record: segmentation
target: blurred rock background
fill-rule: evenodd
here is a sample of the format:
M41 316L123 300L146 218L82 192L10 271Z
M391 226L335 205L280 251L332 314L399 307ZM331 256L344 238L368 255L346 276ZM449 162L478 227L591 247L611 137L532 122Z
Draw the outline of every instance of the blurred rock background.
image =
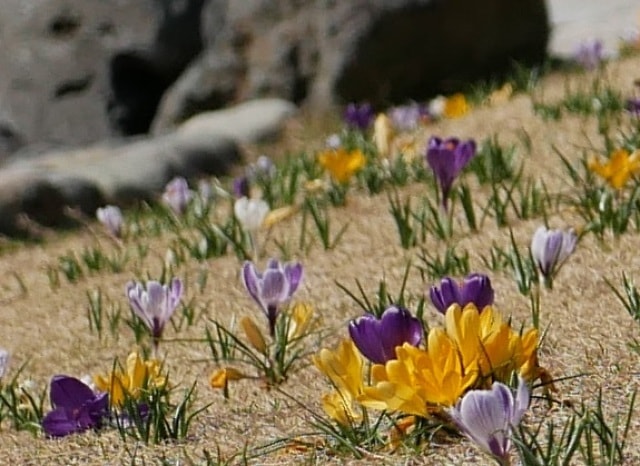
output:
M320 112L353 101L368 101L380 107L454 92L473 80L499 76L516 62L532 66L546 59L550 39L555 51L565 54L599 22L636 24L629 10L637 8L632 0L390 0L1 0L0 5L0 193L0 232L14 233L13 220L22 212L55 226L63 205L78 206L89 215L105 202L125 203L154 196L173 175L223 174L243 159L241 146L276 134L284 121L299 108Z

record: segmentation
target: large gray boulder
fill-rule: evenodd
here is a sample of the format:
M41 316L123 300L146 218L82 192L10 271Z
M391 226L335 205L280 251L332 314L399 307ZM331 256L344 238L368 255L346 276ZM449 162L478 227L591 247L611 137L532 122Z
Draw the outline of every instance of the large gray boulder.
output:
M464 83L503 72L516 61L531 64L544 60L549 33L546 7L544 0L395 0L245 0L208 2L203 11L202 35L206 48L163 97L154 125L157 129L177 123L201 111L256 97L275 96L299 103L324 106L351 101L368 100L377 105L429 97L437 93L456 91Z
M156 106L165 90L177 77L202 47L199 28L201 10L205 0L1 0L0 5L0 122L0 159L25 144L38 143L79 146L120 134L128 135L146 132L155 113Z

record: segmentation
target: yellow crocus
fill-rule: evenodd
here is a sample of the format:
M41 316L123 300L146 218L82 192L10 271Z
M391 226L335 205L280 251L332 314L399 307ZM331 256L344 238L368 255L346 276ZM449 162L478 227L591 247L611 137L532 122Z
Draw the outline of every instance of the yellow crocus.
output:
M384 113L380 113L376 118L374 124L374 128L373 139L379 155L383 157L389 157L391 152L391 148L394 137L394 133L390 119Z
M434 328L429 332L426 351L406 343L401 347L396 348L397 359L388 361L385 365L375 365L372 369L372 375L375 385L364 388L364 394L357 399L363 406L376 409L396 411L426 417L435 410L454 405L461 395L474 384L478 373L474 364L464 367L455 344L441 328Z
M301 338L306 334L313 320L314 310L310 304L306 303L296 303L289 312L290 317L287 335L289 341Z
M125 368L117 367L110 373L106 375L98 375L94 377L94 382L98 390L109 393L109 399L111 406L123 406L126 397L137 398L141 395L143 390L153 388L161 388L165 386L167 381L166 376L161 373L162 364L157 359L143 360L137 352L132 352L127 358Z
M465 115L470 111L470 107L464 95L460 93L457 93L453 95L446 98L444 109L443 113L445 117L450 118L457 118L461 117Z
M228 368L224 368L218 369L211 374L209 381L211 387L215 389L222 389L226 390L230 381L235 381L243 379L249 377L236 369L227 367Z
M638 173L640 169L640 150L637 150L630 154L626 149L618 149L612 153L608 161L603 164L597 158L593 157L587 162L588 169L600 176L615 189L621 189L628 181L630 177Z
M329 417L342 424L350 424L352 420L358 419L354 412L353 403L363 391L363 372L364 362L358 350L349 338L341 342L336 350L323 349L313 357L313 362L322 373L329 378L336 391L323 397L323 407Z
M244 332L247 339L252 346L259 352L266 355L267 349L267 345L263 335L256 323L249 317L246 316L240 319L240 325Z
M364 167L366 163L366 159L361 150L357 149L348 151L343 148L330 149L320 153L318 156L318 161L323 168L328 171L333 178L339 183L347 183L358 171Z
M511 328L508 323L504 322L500 314L493 307L488 306L480 313L473 304L469 304L462 310L459 305L454 304L447 311L445 318L445 327L447 335L454 341L459 351L465 366L477 362L481 377L488 377L493 380L507 381L513 371L533 374L537 365L537 353L538 335L537 330L531 329L522 335Z

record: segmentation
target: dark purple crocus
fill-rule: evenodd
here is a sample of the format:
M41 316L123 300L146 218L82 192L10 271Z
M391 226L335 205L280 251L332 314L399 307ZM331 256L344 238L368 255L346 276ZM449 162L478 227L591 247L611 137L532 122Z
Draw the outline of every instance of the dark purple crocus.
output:
M441 202L444 209L447 210L447 202L451 188L455 179L471 159L476 153L476 143L472 139L462 142L457 138L451 138L443 139L433 136L429 140L426 155L426 160L431 169L432 169L441 189Z
M406 309L398 306L392 305L385 310L379 319L369 313L349 322L349 333L355 345L364 356L375 364L384 364L390 360L396 359L396 347L408 343L416 347L421 343L423 336L423 327L421 322Z
M47 436L54 437L61 437L94 428L100 428L104 417L108 414L108 393L96 393L88 386L76 378L63 375L57 375L52 378L50 386L50 399L53 410L46 415L42 422L42 427Z
M635 98L631 98L626 101L625 108L628 112L637 117L640 117L640 97L633 97Z
M275 328L276 322L279 312L280 306L288 300L298 288L303 276L303 271L302 264L298 263L282 263L272 258L268 263L267 267L263 273L258 272L254 264L250 261L246 261L243 266L242 273L243 282L247 290L251 296L260 306L266 314L268 319L271 337L275 336Z
M233 179L233 193L235 198L240 198L245 197L250 198L250 182L248 176L241 176Z
M375 115L373 109L369 103L365 103L359 104L351 103L347 105L344 114L344 120L349 127L363 131L369 128L373 121Z
M487 306L492 305L494 301L494 292L489 277L485 275L476 273L472 273L465 277L461 283L459 283L450 277L446 277L441 280L440 287L432 286L429 292L431 301L438 311L444 315L452 304L458 304L463 308L468 304L473 303L480 313Z

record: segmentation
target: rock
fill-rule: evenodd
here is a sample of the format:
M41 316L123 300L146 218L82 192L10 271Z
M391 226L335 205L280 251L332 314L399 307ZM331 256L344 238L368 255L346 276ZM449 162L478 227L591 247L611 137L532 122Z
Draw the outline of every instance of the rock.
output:
M201 11L206 0L161 0L155 2L160 11L158 28L154 41L142 47L134 46L118 52L109 62L109 72L112 93L108 103L109 117L113 127L122 134L127 135L146 133L149 129L164 91L174 82L189 63L202 49L200 30Z
M43 173L37 170L17 168L17 169L0 171L0 233L11 236L31 236L38 224L48 226L62 226L68 224L69 220L64 214L64 201L62 193L54 186L47 181Z
M435 94L455 91L469 81L493 76L508 69L515 59L529 65L544 60L549 33L549 27L545 3L540 0L490 0L479 2L472 0L400 0L393 2L384 0L248 0L241 2L212 2L204 8L202 21L205 50L167 92L160 106L154 127L159 128L181 121L198 112L257 97L279 97L293 102L325 107L337 103L366 100L379 105L430 97Z
M108 60L124 44L152 42L154 35L154 13L152 0L85 0L72 2L64 0L3 0L0 4L0 40L3 46L0 52L0 94L3 98L0 104L2 113L12 122L27 143L44 142L71 145L91 143L112 134L107 117L107 97L109 93Z
M38 157L16 159L0 173L19 171L47 174L40 177L59 192L62 205L79 207L84 213L93 215L96 208L107 203L130 205L143 200L152 201L163 190L167 182L175 176L193 178L204 175L227 175L232 167L242 160L237 144L232 140L219 134L173 133L155 137L140 137L127 141L119 141L98 144L84 149L51 152Z
M206 0L3 0L0 4L0 42L4 45L0 51L0 93L3 97L0 106L0 113L8 119L26 144L44 143L72 146L86 145L115 135L147 132L162 93L173 82L202 47L200 32L201 10Z
M230 108L221 110L201 113L188 120L180 126L177 131L183 137L200 137L210 134L226 137L244 143L256 143L271 139L280 133L286 120L293 116L296 112L296 106L286 100L275 99L258 99L246 102Z

